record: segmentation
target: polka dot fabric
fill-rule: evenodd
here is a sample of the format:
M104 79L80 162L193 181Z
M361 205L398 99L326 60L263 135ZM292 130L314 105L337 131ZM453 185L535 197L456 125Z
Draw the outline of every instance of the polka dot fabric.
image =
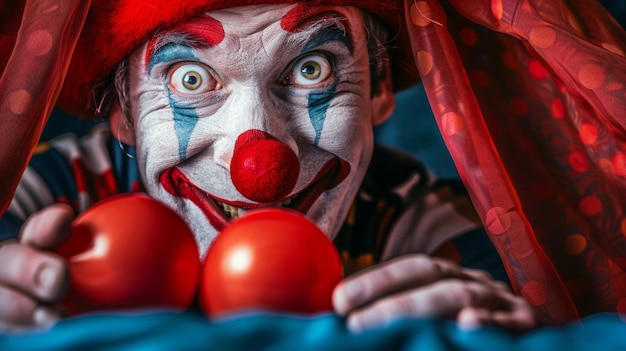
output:
M625 132L626 112L626 37L623 30L596 1L484 0L419 1L407 0L407 23L414 56L442 135L492 240L503 258L514 288L537 308L546 323L560 323L601 311L626 312L626 138Z
M4 212L8 206L22 173L27 165L38 141L44 126L53 108L63 82L75 44L85 19L90 1L43 1L29 0L24 2L4 2L0 7L0 17L3 23L0 27L0 105L0 140L2 140L2 152L0 152L0 162L3 166L0 175L0 200L0 213Z

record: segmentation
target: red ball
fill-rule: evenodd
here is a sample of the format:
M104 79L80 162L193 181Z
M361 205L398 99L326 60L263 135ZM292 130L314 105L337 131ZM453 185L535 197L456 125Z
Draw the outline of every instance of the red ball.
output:
M83 213L73 222L68 240L57 252L68 261L71 277L71 290L61 304L71 315L96 310L150 307L167 307L184 309L192 304L199 280L200 264L199 254L192 232L180 216L164 204L143 194L123 194L101 201Z
M268 208L251 211L233 222L220 233L209 248L203 267L200 291L200 303L206 314L212 317L245 310L265 310L301 314L312 314L332 310L332 291L342 278L343 270L339 254L334 245L315 224L298 212L277 208Z

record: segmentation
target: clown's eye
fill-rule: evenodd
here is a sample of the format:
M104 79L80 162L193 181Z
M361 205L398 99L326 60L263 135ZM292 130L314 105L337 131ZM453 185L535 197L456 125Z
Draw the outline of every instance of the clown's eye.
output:
M200 94L219 89L219 83L208 70L208 69L198 64L185 63L176 66L170 71L169 82L170 88L180 93L189 94Z
M306 56L296 61L291 71L290 77L288 79L289 84L295 85L306 86L315 85L328 79L332 72L331 64L325 56L318 54Z

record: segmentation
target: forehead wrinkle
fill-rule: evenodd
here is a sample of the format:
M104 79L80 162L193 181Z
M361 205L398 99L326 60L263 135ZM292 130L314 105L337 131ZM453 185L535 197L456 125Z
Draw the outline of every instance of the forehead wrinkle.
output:
M249 60L258 61L268 58L275 59L278 52L284 45L287 32L280 28L280 20L290 8L296 5L290 4L264 4L260 5L249 5L210 11L211 16L221 23L224 29L225 35L224 39L217 50L223 56L222 61L229 61L232 67Z
M267 56L284 55L292 51L298 47L289 44L290 33L286 32L276 23L272 26L268 26L261 34L261 38L258 43Z
M260 5L249 5L212 11L209 12L215 19L221 23L224 28L227 35L236 36L241 38L248 37L263 31L277 22L286 13L288 9L294 6L293 4L262 4Z

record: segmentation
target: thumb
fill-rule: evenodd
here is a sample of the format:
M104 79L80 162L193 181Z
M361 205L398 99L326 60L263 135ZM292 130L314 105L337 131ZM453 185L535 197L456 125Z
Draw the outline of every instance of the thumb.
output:
M74 217L74 212L70 205L58 203L50 206L36 213L29 217L22 227L20 234L20 242L40 249L51 250L58 248L64 243L69 233L71 223Z

